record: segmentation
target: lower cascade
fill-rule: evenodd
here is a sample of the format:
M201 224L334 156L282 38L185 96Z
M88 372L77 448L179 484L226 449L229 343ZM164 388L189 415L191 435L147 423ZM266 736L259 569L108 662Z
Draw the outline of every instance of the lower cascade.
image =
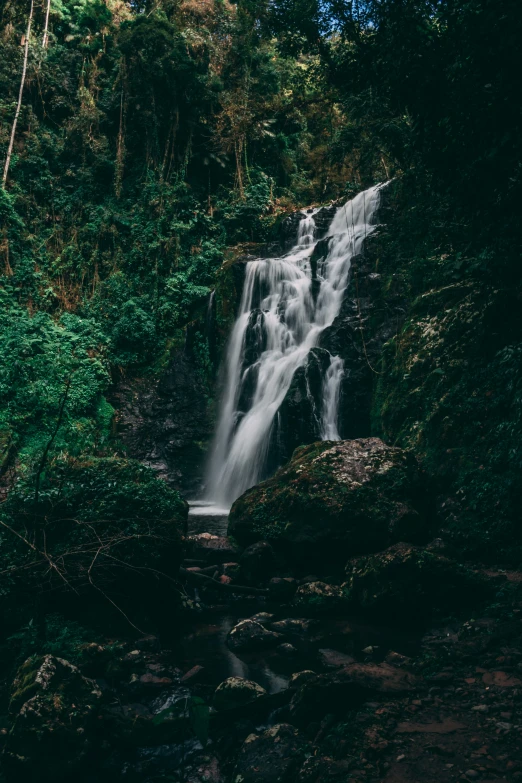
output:
M258 259L247 264L245 281L238 316L233 328L226 355L224 390L216 433L207 471L205 495L207 501L222 509L228 509L239 496L266 476L268 451L274 438L277 443L278 414L297 369L305 364L311 350L317 346L322 332L332 324L339 312L348 282L352 258L360 253L364 239L377 228L374 220L380 201L381 184L362 192L337 210L327 233L327 252L314 269L311 263L318 240L314 218L317 210L303 214L298 226L297 243L288 253L280 257ZM341 357L332 356L322 379L320 409L314 411L322 440L339 440L338 423L339 398L344 367Z

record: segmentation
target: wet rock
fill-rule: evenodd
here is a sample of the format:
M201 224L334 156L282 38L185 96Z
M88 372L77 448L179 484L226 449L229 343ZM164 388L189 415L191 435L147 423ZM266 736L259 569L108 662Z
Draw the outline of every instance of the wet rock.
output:
M319 650L318 653L319 662L323 667L331 669L337 669L355 662L355 659L351 656L347 654L331 649L324 648Z
M304 618L288 618L272 623L271 629L286 636L303 636L308 635L313 632L318 625L318 621Z
M275 616L275 615L270 613L264 612L260 612L249 618L249 619L259 623L264 626L271 624Z
M272 440L268 456L269 465L273 465L273 473L280 465L289 462L295 449L303 445L321 440L321 422L319 413L322 408L323 380L331 363L331 355L323 349L313 348L304 362L295 372L284 400L278 412L277 429ZM312 288L316 282L312 279Z
M311 745L302 738L296 728L288 724L277 724L258 735L252 734L246 739L240 751L232 778L232 783L284 783L290 780L301 765Z
M96 738L96 720L100 706L102 694L96 683L82 675L78 668L65 660L51 655L28 659L19 670L13 685L10 710L14 717L14 723L8 738L3 758L8 780L70 781L76 770L81 768Z
M395 666L402 666L407 665L412 663L412 659L400 653L393 651L389 651L385 657L384 662Z
M192 683L197 680L200 680L205 670L203 666L199 665L196 665L193 667L182 676L180 682L183 684Z
M306 682L313 679L317 676L315 672L311 670L303 670L303 671L292 674L289 683L289 687L293 688L297 688L302 686Z
M348 594L356 607L380 618L392 618L400 622L410 622L412 614L421 615L434 608L445 609L455 609L485 597L492 588L487 578L436 552L403 543L399 543L378 554L356 558L348 563L346 571Z
M291 600L296 592L297 586L296 580L290 577L286 577L282 578L278 577L274 577L268 582L269 596L271 600L286 602Z
M242 572L247 582L251 584L259 583L259 581L268 579L274 567L274 552L272 546L266 541L258 541L245 549L240 558L240 564Z
M292 602L295 607L304 614L310 616L322 615L325 613L335 613L342 610L348 606L348 601L347 592L341 587L334 586L323 582L311 582L299 587Z
M337 713L356 707L373 696L378 695L388 698L413 692L422 686L422 680L409 672L384 664L352 663L330 674L319 675L305 682L293 696L290 706L290 719L298 725L303 725L327 713Z
M173 683L173 680L169 677L165 677L159 676L151 673L147 673L138 677L138 681L141 686L149 686L153 688L163 688L167 687ZM132 677L131 679L131 684L133 684Z
M213 703L214 708L219 711L235 708L249 703L267 694L266 690L256 683L256 682L238 677L231 677L221 683L217 688L214 694Z
M218 565L223 563L232 561L239 552L237 545L228 538L218 536L208 533L201 533L187 538L187 549L191 557L202 560L209 565Z
M279 227L279 237L283 249L288 250L294 246L297 242L298 227L304 215L304 212L300 211L299 212L295 212L289 215L282 220Z
M291 460L272 477L249 490L236 501L231 510L228 532L241 543L248 543L262 534L283 551L289 559L331 565L348 556L381 549L398 540L420 542L427 536L427 526L423 513L423 493L416 461L410 453L385 445L378 437L350 441L322 442L296 449Z
M281 635L272 631L267 630L259 623L252 620L243 620L236 625L229 633L227 639L227 644L231 650L248 652L275 646L282 641Z

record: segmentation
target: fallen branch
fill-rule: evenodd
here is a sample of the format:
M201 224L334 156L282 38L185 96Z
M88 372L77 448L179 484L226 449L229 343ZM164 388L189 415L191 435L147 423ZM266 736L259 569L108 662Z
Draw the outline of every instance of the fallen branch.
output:
M205 585L214 589L232 593L236 593L256 595L268 595L268 589L251 587L238 585L226 584L217 581L210 577L198 572L193 572L181 567L180 570L180 575L193 582L197 584Z

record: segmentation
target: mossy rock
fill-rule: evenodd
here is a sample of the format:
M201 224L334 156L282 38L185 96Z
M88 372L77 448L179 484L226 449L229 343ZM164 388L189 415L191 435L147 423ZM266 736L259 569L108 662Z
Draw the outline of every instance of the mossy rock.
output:
M380 619L391 619L402 624L408 624L413 617L426 615L435 609L454 612L487 597L493 589L492 581L481 573L472 570L437 552L403 543L399 543L378 554L356 558L347 564L346 573L348 580L345 587L355 608Z
M261 686L253 681L238 677L231 677L219 684L214 694L213 703L214 708L219 711L235 708L252 702L261 697L266 695L266 690Z
M296 449L290 462L278 471L274 476L249 490L236 501L231 510L228 532L243 545L262 538L285 550L288 557L295 560L328 565L352 555L379 550L398 540L422 542L427 534L424 493L416 460L408 451L388 446L375 437L350 441L321 442Z
M10 710L14 717L14 722L7 739L4 755L4 768L7 780L68 781L83 765L90 754L97 730L97 720L103 695L95 682L83 676L78 668L65 660L51 655L29 658L20 668L13 684Z

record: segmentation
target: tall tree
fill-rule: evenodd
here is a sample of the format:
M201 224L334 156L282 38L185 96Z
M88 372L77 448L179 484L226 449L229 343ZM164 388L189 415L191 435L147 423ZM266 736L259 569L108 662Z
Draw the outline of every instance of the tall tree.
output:
M50 12L51 0L47 0L46 14L45 18L44 31L43 35L42 44L43 49L47 48L48 38L48 32L49 18Z
M30 40L32 22L34 5L34 0L31 0L30 9L28 20L25 43L23 66L19 92L18 101L12 128L4 168L2 180L2 187L5 188L7 178L10 164L18 120L21 109L23 93L26 75Z

